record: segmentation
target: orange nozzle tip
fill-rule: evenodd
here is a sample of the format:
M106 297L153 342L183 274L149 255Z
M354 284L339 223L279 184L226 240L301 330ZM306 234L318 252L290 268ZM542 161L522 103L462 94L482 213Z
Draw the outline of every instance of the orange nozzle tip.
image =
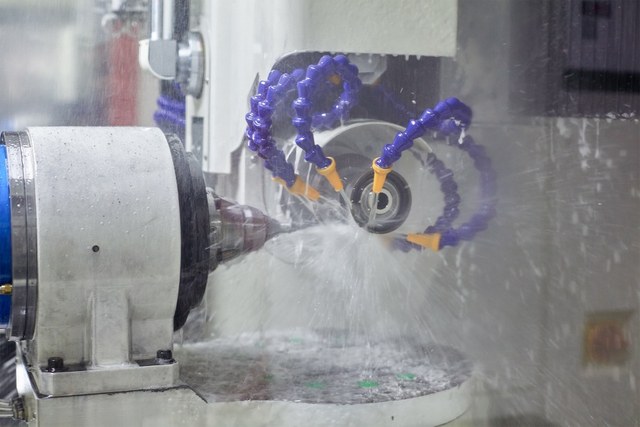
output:
M328 157L331 161L330 165L322 169L316 167L317 172L324 176L329 182L335 190L337 192L343 190L344 186L336 169L336 163L333 157Z
M298 175L294 184L288 189L292 194L301 195L306 197L312 200L316 201L320 198L320 193L312 187L307 185Z
M379 194L383 187L386 179L386 175L390 173L392 169L392 167L387 168L383 168L377 165L376 163L379 158L375 158L372 164L372 168L374 172L374 178L372 190L374 193Z
M286 183L283 179L276 177L272 177L271 180L281 185L291 193L291 194L304 196L312 200L316 201L320 198L320 193L312 187L307 185L299 176L296 176L296 180L291 187L287 187Z
M277 183L281 185L286 188L287 188L285 181L283 179L276 177L271 177L271 179L272 181Z
M406 238L407 241L417 244L423 247L431 249L435 251L439 251L439 245L441 236L438 232L434 234L408 234Z
M331 74L328 78L335 86L339 85L342 83L342 79L339 74L335 73L333 74Z

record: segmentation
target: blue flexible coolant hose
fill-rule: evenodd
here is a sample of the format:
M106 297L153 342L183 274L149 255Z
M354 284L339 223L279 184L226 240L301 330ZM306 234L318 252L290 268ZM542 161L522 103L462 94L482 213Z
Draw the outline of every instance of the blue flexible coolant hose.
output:
M172 133L177 135L184 143L186 124L185 113L186 109L184 96L180 90L179 85L174 84L176 95L177 93L178 99L162 93L157 100L158 109L154 114L154 121L158 127L166 133Z

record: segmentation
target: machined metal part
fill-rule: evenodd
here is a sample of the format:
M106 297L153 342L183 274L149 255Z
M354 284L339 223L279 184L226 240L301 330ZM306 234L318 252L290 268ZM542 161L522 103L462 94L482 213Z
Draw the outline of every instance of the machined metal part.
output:
M151 0L149 11L150 20L149 31L149 39L140 42L140 58L141 65L157 77L164 80L171 80L176 77L177 69L178 47L177 42L174 38L173 29L174 17L173 0Z
M174 40L144 40L140 42L140 59L144 68L148 69L153 75L162 80L173 80L176 76L177 42Z
M169 40L173 39L173 18L174 12L173 7L173 0L151 0L150 7L150 40Z
M19 133L21 145L25 195L26 211L26 232L27 254L27 307L25 331L25 339L33 338L36 321L36 310L38 299L38 245L37 214L35 181L36 177L34 153L30 138L26 132Z
M281 233L291 231L288 227L270 218L257 209L244 205L239 205L218 197L211 188L207 188L207 195L209 206L210 271L214 271L220 263L234 258L244 253L260 249L267 240Z
M207 197L209 209L209 230L210 252L210 256L209 271L212 272L217 268L220 260L219 255L221 252L221 243L222 223L219 208L221 201L211 188L207 187Z
M38 271L37 260L37 236L34 164L33 159L33 153L27 132L3 132L2 137L3 141L7 148L7 158L11 205L12 271L12 310L10 322L7 331L7 336L13 341L33 339L37 302Z
M201 33L197 32L187 32L184 40L178 43L178 53L177 74L176 79L180 82L183 93L199 98L201 96L205 78L204 74L205 70L205 56L203 40Z
M259 210L249 206L236 204L220 198L218 209L221 221L220 237L220 252L219 256L221 261L225 261L234 258L243 253L254 251L262 247L267 240L280 233L286 231L280 223L270 218Z
M180 215L175 173L166 138L158 129L136 128L70 128L30 128L23 134L4 133L7 147L12 204L12 229L14 269L14 305L18 308L13 317L20 320L21 333L12 332L14 339L33 339L21 342L22 357L30 367L31 380L40 394L56 396L168 387L178 382L178 364L165 365L155 362L156 351L172 346L173 321L180 277ZM51 370L49 361L64 359L64 370ZM20 170L15 165L22 167L22 188L18 179Z
M105 393L129 390L154 389L170 387L176 385L179 379L179 365L175 363L167 363L153 359L144 359L119 369L90 370L81 365L70 365L65 371L50 372L45 369L38 369L33 372L34 376L37 380L37 388L42 394L58 396L68 396L93 393Z
M178 297L174 317L174 330L178 330L185 324L190 310L198 306L202 300L205 291L210 269L209 206L206 187L200 166L192 153L186 152L182 143L176 135L166 135L172 158L178 193L179 202L181 238L180 279Z
M205 292L209 273L214 271L220 262L234 258L240 254L260 249L267 240L277 234L288 230L279 223L254 208L233 203L220 198L209 188L205 187L202 171L193 154L185 151L181 141L174 135L167 135L169 146L172 154L178 189L181 217L181 274L179 291L174 320L174 330L184 327L189 312L200 304Z
M279 224L255 209L223 201L206 188L199 164L176 137L163 135L158 129L134 128L29 128L25 133L5 132L1 137L7 148L7 160L11 202L13 278L11 290L13 296L11 337L20 341L20 358L28 369L28 380L40 395L63 396L173 387L178 383L178 365L170 358L157 356L171 350L177 301L184 295L184 316L202 300L209 271L214 270L220 260L261 247L267 239L284 230Z

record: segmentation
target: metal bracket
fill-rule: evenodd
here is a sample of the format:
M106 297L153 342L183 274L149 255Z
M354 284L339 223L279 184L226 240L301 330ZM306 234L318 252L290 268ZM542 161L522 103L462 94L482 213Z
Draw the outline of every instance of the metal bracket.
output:
M175 79L177 73L176 69L177 65L177 42L174 40L151 40L147 39L140 42L139 62L141 67L149 71L158 78L164 80L171 80Z

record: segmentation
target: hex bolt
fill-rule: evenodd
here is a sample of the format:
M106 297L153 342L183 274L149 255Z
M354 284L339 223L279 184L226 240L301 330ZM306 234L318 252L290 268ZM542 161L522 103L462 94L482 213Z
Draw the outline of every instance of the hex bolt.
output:
M65 370L64 361L65 360L61 357L49 357L47 361L47 366L46 371L51 373L60 372L64 370Z
M164 361L169 361L173 359L171 350L159 350L158 349L156 358L159 360Z

